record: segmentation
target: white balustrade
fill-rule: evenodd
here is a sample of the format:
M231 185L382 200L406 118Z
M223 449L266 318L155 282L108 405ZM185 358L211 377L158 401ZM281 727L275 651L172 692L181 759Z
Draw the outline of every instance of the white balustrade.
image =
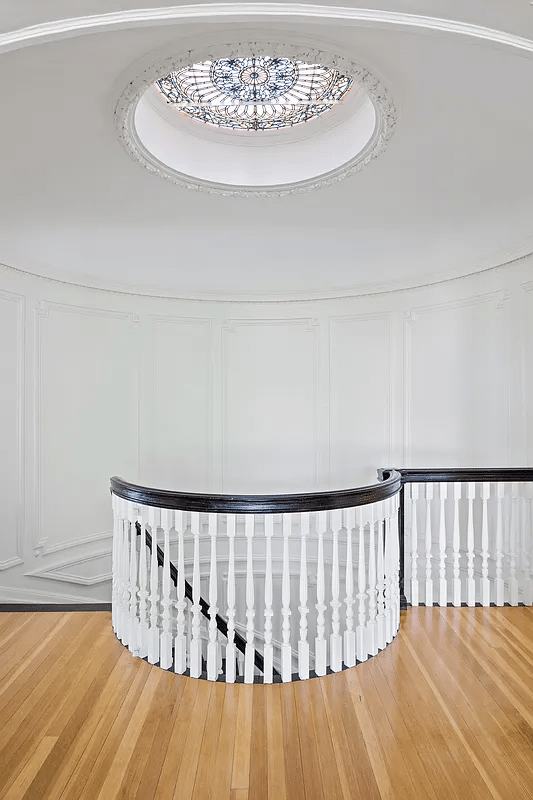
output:
M489 482L455 481L448 484L439 483L439 511L435 526L430 507L434 497L434 483L425 483L426 520L423 535L425 555L426 606L433 603L433 576L438 570L439 578L438 605L476 606L533 604L533 520L531 514L531 498L533 487L532 482ZM422 484L413 483L409 485L410 513L405 530L406 566L405 585L409 587L411 606L420 604L420 578L418 568L418 555L420 546L416 507ZM446 528L446 521L454 522Z
M113 628L132 653L175 673L216 680L253 682L261 672L256 665L263 659L262 680L268 684L275 680L290 681L297 675L301 680L354 666L385 647L396 634L399 618L397 498L357 507L331 510L275 513L207 513L142 505L113 495ZM226 618L227 629L220 628L218 614Z

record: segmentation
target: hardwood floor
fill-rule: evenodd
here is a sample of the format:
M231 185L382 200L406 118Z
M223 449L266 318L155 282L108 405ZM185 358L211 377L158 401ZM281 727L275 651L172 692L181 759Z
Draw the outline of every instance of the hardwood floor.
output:
M324 800L531 800L533 796L533 608L488 609L416 608L402 613L402 625L397 639L377 657L353 669L319 679L283 685L253 686L216 684L175 676L132 657L112 634L109 612L0 613L0 800L130 800Z

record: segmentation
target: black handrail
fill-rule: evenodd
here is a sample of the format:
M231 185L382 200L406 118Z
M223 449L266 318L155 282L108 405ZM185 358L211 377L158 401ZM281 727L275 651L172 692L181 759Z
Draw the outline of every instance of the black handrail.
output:
M506 467L504 468L434 468L418 469L406 468L384 469L378 470L378 477L388 481L392 473L399 473L402 485L406 483L455 482L533 482L533 467Z
M236 631L234 631L234 642L238 650L244 654L246 647L246 640ZM224 636L228 637L228 631L227 622L218 614L216 614L216 622L217 628ZM264 657L255 649L254 662L255 666L264 674ZM211 618L209 611L209 605L201 596L199 602L202 615L208 619ZM176 587L178 580L178 574L176 566L170 561L170 577ZM193 603L193 595L192 588L188 581L184 579L185 589L185 597ZM157 555L158 565L162 567L164 564L164 552L161 547L157 546ZM152 553L152 536L145 527L145 537L148 548ZM136 525L137 535L142 536L142 529L140 524L137 520ZM274 666L273 671L274 675L279 676L279 673Z
M401 487L401 477L398 471L388 469L386 478L374 485L350 489L324 492L292 494L264 495L225 495L176 492L140 486L128 482L117 476L111 477L111 491L116 495L134 503L163 508L212 513L278 513L326 510L355 507L369 504L384 500L398 493Z

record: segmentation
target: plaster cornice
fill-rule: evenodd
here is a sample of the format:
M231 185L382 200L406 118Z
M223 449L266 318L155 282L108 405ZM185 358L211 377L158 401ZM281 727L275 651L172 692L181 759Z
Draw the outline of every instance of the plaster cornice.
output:
M533 258L533 251L527 251L506 261L489 266L482 269L448 276L441 275L432 280L400 283L386 287L375 286L359 290L351 289L309 294L295 294L284 297L269 296L265 297L245 297L235 296L231 297L156 290L151 287L137 290L117 285L110 286L85 276L78 281L56 276L51 273L32 271L0 261L0 268L22 275L80 289L85 289L113 294L154 299L212 304L258 305L269 306L354 299L387 295L419 290L480 276L506 268L518 267Z
M26 46L64 38L69 38L89 33L95 33L117 29L157 25L172 22L207 20L222 22L226 20L245 21L261 18L282 20L292 18L299 21L329 19L362 25L422 29L470 37L478 40L509 47L533 54L533 41L508 32L461 21L393 11L306 4L276 3L210 3L147 9L134 9L51 21L0 34L0 53Z

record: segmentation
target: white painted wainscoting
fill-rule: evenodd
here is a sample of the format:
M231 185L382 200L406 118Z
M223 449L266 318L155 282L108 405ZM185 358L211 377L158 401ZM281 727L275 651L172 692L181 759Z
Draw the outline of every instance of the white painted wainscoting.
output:
M233 493L307 492L374 484L378 466L419 467L524 465L533 463L533 263L531 259L483 273L422 288L370 296L306 302L237 303L177 300L82 288L0 267L0 499L3 520L0 541L0 602L91 602L111 600L110 557L113 539L108 477L117 474L141 484L186 491Z

